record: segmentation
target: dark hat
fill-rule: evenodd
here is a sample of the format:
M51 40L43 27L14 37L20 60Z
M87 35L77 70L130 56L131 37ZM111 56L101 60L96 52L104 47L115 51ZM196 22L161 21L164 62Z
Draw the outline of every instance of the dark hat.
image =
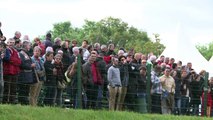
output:
M123 58L127 59L126 58L125 56L119 56L118 60L121 61L122 57Z
M141 65L143 66L140 66L139 70L147 70L146 66L145 65Z
M46 37L52 38L50 37L52 37L51 33L48 32L46 35Z

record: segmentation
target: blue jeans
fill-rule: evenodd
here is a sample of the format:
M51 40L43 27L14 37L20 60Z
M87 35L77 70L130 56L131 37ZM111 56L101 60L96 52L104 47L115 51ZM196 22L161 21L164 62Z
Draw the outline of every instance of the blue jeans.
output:
M189 97L182 96L181 99L181 109L180 114L185 115L186 115L189 109Z
M176 97L175 100L175 105L174 114L180 114L181 108L181 97Z
M100 109L102 108L102 102L103 94L103 90L102 86L98 86L98 90L97 103L97 108Z

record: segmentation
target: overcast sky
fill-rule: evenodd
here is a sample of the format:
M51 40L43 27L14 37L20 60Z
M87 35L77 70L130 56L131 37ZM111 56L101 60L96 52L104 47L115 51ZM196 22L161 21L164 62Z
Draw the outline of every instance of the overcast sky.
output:
M167 43L167 41L171 41L174 37L178 23L182 26L193 44L204 44L208 43L213 40L213 17L212 13L213 9L213 0L59 0L55 1L51 0L0 0L0 20L3 24L1 28L4 34L8 38L14 36L14 32L18 30L24 35L29 35L30 40L39 35L44 35L47 31L52 29L54 23L66 21L71 21L72 25L76 27L81 27L84 23L85 19L97 21L110 16L122 19L123 21L128 23L130 27L131 25L139 29L148 32L151 39L153 33L159 33L163 43Z

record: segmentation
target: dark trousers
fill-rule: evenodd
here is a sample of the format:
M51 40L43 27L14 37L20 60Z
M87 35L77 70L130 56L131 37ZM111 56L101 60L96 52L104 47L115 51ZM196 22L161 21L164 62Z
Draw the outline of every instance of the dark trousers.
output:
M18 101L20 104L27 105L29 104L29 95L30 85L29 84L19 83L18 86Z
M90 108L95 109L97 108L96 104L97 102L98 90L98 88L99 90L98 85L87 85L86 91L87 99L87 108L90 109Z
M58 107L63 107L63 97L62 99L63 93L63 89L57 88L56 93L56 103Z
M137 107L136 103L137 105L136 101L137 93L136 86L132 85L129 85L127 89L126 97L125 102L128 109L128 110L133 111L137 111Z
M160 113L162 113L161 110L161 94L153 93L151 96L152 101L152 105L151 109L152 113L162 114Z
M44 101L44 105L50 106L54 106L56 99L56 95L57 89L56 85L45 85L45 94Z
M2 103L3 97L4 87L4 83L3 79L1 80L0 81L0 103ZM0 77L0 79L1 79L1 78Z
M4 86L4 90L3 103L9 103L14 104L16 103L16 99L17 85L18 76L16 75L4 75L4 83L5 81Z

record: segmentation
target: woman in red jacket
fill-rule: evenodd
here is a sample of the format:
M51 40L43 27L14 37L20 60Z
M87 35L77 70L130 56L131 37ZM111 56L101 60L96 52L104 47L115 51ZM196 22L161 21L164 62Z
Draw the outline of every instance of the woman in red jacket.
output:
M21 60L18 54L18 51L14 48L15 42L15 40L11 38L7 40L8 48L6 48L5 56L8 56L3 58L4 62L3 65L4 69L3 71L4 77L4 81L5 85L4 86L4 90L3 103L10 103L14 104L16 99L17 85L18 75L20 71L20 69L19 67L21 63Z

